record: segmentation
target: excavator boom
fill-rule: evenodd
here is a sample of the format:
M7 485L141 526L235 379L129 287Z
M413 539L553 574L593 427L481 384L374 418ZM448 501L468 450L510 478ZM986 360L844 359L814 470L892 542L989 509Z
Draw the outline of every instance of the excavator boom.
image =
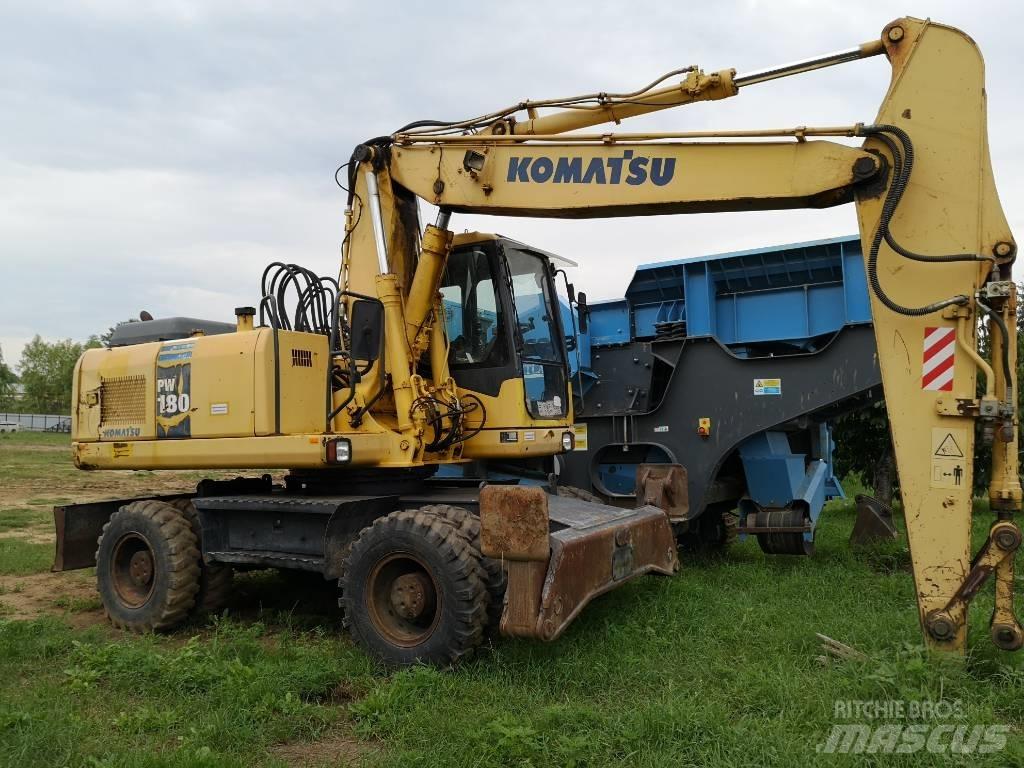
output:
M1002 648L1017 649L1024 639L1012 609L1013 555L1022 537L1014 520L1022 495L1017 475L1016 346L1015 290L1009 273L1017 248L998 199L989 157L983 60L974 42L958 29L906 17L885 26L879 39L838 53L744 75L728 70L706 75L694 66L671 74L685 75L676 86L664 86L665 77L637 92L527 102L477 118L454 123L420 122L397 131L388 144L388 171L393 184L448 211L536 217L576 218L817 207L855 202L869 282L877 346L897 460L921 621L930 642L940 648L964 648L967 605L989 575L996 574L997 605L992 624L993 641ZM874 121L836 127L717 133L581 133L589 127L690 103L730 97L757 83L884 53L892 67L892 82ZM969 549L976 433L994 448L989 496L996 519L987 543L973 558ZM991 363L978 354L978 328L987 322L993 338ZM838 137L860 137L859 148L829 140ZM976 396L977 372L985 373L985 395Z

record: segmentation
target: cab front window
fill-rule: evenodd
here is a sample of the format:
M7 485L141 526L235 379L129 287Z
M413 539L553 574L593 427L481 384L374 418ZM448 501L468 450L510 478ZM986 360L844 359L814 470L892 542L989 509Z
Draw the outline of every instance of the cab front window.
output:
M450 346L449 363L453 368L470 365L499 365L506 362L507 354L501 330L503 315L497 291L496 279L502 277L493 274L491 258L483 247L454 250L449 259L441 288L446 328Z
M517 345L521 351L522 369L527 408L534 418L555 418L567 415L568 407L566 391L567 384L561 332L558 325L557 304L547 259L533 252L508 244L504 249L515 310Z

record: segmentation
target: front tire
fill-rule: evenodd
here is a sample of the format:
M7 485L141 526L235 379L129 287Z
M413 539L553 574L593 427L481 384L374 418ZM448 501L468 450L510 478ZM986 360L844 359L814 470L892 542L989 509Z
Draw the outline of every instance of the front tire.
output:
M340 603L352 638L372 656L389 665L409 665L420 661L445 667L470 654L482 640L488 600L479 554L451 522L423 510L393 512L363 529L351 547L340 582L341 594Z
M502 564L498 559L487 557L481 554L480 561L484 573L485 585L488 595L487 622L487 632L497 632L504 608L504 599L507 586L507 574ZM420 508L422 512L435 515L450 522L468 541L477 552L481 553L481 532L479 518L464 508L447 505L430 505Z
M115 512L104 526L98 541L97 561L97 587L108 618L115 627L138 633L170 629L182 622L194 606L199 587L200 567L196 536L184 515L170 504L154 500L144 500L125 505Z

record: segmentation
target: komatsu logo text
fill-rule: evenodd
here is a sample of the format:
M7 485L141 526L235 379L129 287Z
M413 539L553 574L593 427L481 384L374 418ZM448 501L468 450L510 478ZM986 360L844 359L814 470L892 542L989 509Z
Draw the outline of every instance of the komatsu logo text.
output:
M141 436L141 427L125 427L107 428L102 431L102 437L105 439L128 438L136 438Z
M605 157L594 157L585 163L583 157L514 157L510 157L506 180L512 183L521 182L567 184L618 184L623 183L634 186L650 183L656 186L664 186L671 182L675 169L676 158L652 157L635 154L633 150L624 150L621 156Z

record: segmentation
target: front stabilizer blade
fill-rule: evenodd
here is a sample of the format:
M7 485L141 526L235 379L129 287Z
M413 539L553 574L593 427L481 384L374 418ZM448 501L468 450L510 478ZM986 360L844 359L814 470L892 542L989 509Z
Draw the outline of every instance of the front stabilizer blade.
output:
M633 510L545 494L540 488L489 486L481 492L481 538L484 555L505 560L508 572L506 600L500 626L502 634L550 641L556 639L592 599L646 573L672 575L678 568L675 539L666 512L650 505ZM538 557L537 542L544 522L547 529L547 557ZM545 507L547 515L538 514Z

